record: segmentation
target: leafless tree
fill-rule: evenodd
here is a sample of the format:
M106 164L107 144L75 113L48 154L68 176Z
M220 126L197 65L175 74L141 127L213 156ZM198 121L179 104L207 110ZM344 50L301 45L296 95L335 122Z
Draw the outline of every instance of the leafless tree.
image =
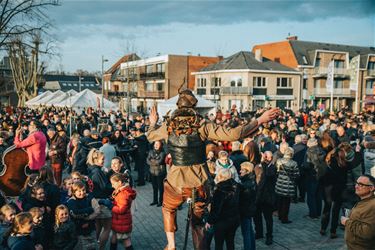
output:
M18 106L23 106L27 100L37 95L38 84L40 75L46 68L44 63L40 63L40 54L52 55L54 46L54 41L48 33L51 26L51 22L46 12L48 7L60 5L58 0L0 0L0 49L6 49L8 52L15 89L19 98Z
M12 37L21 35L34 33L35 31L39 31L48 28L50 24L48 16L45 12L49 6L54 6L59 5L59 0L0 0L0 48L14 39Z

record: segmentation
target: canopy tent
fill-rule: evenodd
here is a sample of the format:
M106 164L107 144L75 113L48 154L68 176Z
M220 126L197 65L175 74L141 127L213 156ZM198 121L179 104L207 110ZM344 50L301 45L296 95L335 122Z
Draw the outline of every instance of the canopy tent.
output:
M54 92L52 92L48 90L49 91L44 92L37 96L31 99L26 102L26 105L30 105L35 102L42 99L42 98L46 98L44 97L48 96L53 93Z
M36 107L40 105L46 105L50 100L54 100L58 98L60 96L64 94L64 92L60 90L57 91L52 93L47 96L44 97L30 104L29 106Z
M101 104L101 96L98 95L92 91L88 89L86 89L70 97L59 103L56 103L55 106L64 107L71 107L75 110L79 112L79 111L83 111L86 108L90 107L95 108L99 108ZM103 109L106 111L113 110L118 108L116 104L104 98L103 100L104 104L104 105Z
M178 95L162 102L158 103L157 107L159 116L162 117L166 115L168 111L172 112L177 109L177 105L176 104L178 99ZM210 112L214 112L214 111L216 104L203 98L198 96L195 97L199 100L198 101L196 108L198 112L202 115L204 115Z
M54 105L55 106L59 106L58 104L72 97L78 93L74 90L70 90L60 95L55 98L51 99L45 103L45 105L50 106Z

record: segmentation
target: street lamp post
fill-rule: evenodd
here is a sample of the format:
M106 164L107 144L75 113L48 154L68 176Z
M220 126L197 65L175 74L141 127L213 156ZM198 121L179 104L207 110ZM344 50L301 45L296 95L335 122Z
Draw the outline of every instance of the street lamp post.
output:
M82 89L81 88L81 80L85 79L79 75L79 91L80 93Z
M109 61L107 60L109 59L104 59L104 57L102 54L102 58L101 62L102 62L101 66L102 66L101 70L101 74L102 88L101 106L102 111L104 108L104 63Z

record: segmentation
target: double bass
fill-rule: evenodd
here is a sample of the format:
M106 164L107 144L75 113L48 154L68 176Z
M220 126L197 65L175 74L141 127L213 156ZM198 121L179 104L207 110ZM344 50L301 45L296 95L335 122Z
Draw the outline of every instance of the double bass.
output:
M28 156L26 150L22 148L18 148L14 145L5 150L2 157L2 163L3 167L0 173L0 190L7 196L13 197L19 195L24 186L28 176L27 172L28 168ZM19 128L20 128L22 116L21 112L19 119Z

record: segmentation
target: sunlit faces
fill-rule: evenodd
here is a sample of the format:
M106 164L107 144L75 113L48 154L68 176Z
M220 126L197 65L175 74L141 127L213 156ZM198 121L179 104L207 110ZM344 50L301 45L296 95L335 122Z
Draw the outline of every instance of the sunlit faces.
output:
M122 182L120 181L114 181L113 179L109 180L111 181L111 184L114 189L117 190L122 186Z
M120 172L123 165L121 161L119 160L121 159L114 158L113 160L112 158L111 164L111 168L115 173L119 173Z
M60 223L64 223L64 222L68 221L69 217L69 213L67 209L62 209L64 210L59 210L57 213L57 219Z
M83 199L86 195L86 189L84 188L79 188L75 190L74 191L73 195L78 199Z
M11 209L7 210L3 212L4 220L4 221L9 223L13 222L16 215L16 211L14 209Z

